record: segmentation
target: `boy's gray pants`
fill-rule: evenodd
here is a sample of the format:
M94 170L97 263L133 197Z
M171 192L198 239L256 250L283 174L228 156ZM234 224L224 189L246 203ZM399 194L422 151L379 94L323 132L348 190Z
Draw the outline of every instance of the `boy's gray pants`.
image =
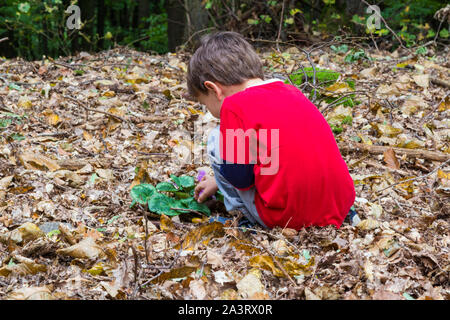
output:
M255 206L254 198L255 194L255 187L253 187L248 190L243 191L236 188L225 179L220 173L220 164L224 162L220 159L220 126L215 127L217 128L212 129L208 137L207 146L207 152L215 177L217 185L224 197L224 204L227 211L238 210L253 224L258 224L263 227L267 228L259 216Z

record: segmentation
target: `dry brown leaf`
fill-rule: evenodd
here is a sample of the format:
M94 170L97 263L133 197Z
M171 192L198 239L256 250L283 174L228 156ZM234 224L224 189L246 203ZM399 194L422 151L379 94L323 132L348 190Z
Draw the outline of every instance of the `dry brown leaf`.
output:
M24 153L20 155L20 158L27 169L30 169L35 170L33 169L44 170L45 167L46 168L51 171L55 171L60 169L60 167L56 161L45 156L35 153Z
M9 300L53 300L54 298L51 293L49 289L45 286L41 287L32 287L16 289L9 294L7 298Z
M11 274L14 274L22 276L29 275L33 275L40 272L46 272L47 268L45 265L36 263L32 260L21 256L15 255L14 258L18 263L17 264L7 265L0 268L0 276L7 276Z
M400 164L395 154L395 152L392 148L388 148L384 153L384 160L389 168L396 169L400 169Z
M201 241L205 246L212 238L216 237L220 237L224 235L223 223L218 222L214 222L198 227L190 231L185 237L181 247L184 250L195 250Z
M57 250L56 253L61 255L68 256L75 258L84 259L95 259L99 257L103 257L105 255L101 247L94 242L96 241L89 236L78 243L74 245L67 248Z

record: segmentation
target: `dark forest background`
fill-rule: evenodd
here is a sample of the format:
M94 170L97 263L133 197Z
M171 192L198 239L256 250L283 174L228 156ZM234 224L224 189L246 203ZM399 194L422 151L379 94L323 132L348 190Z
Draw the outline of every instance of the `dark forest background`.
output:
M182 48L192 48L202 34L216 30L232 30L240 32L249 39L257 39L265 41L302 42L308 43L338 35L362 36L388 48L396 45L393 33L389 30L388 26L400 37L406 46L419 45L433 40L448 44L449 31L448 16L435 17L436 12L447 4L440 0L420 0L398 1L391 0L372 2L381 8L381 13L387 24L382 23L381 29L367 30L366 22L371 13L366 12L368 2L359 0L278 0L260 1L238 0L80 0L46 0L42 1L0 0L0 55L9 58L18 56L31 60L41 59L43 55L53 57L73 55L81 51L92 52L106 50L118 45L127 46L140 50L160 54ZM64 11L73 3L81 8L81 29L68 30L66 22L70 15Z

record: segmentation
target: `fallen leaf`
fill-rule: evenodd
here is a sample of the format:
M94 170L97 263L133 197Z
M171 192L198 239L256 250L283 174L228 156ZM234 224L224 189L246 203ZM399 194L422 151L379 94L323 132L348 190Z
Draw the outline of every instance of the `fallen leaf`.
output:
M262 293L264 291L264 287L260 280L261 275L259 270L255 269L251 269L249 273L240 280L236 285L239 295L244 299L248 299L258 293Z
M44 287L31 287L18 289L14 290L8 295L7 299L10 300L53 300L54 298L51 293L49 289L47 287L43 286Z
M186 235L182 244L181 245L182 250L193 250L197 248L201 241L205 246L212 238L216 237L220 237L224 235L223 224L217 221L198 227L192 230Z
M380 224L379 223L378 221L371 218L367 218L369 219L362 220L356 227L362 230L372 230L378 228Z
M57 250L56 253L61 255L68 256L75 258L84 259L95 259L99 257L103 257L105 255L101 247L96 244L94 239L87 237L78 243L67 248Z
M46 168L51 171L55 171L60 169L60 167L56 161L45 156L35 153L24 153L19 156L23 163L26 168L34 170L34 169L43 170L43 168Z
M207 292L206 293L205 285L204 281L200 279L201 280L193 280L189 282L190 293L192 294L195 299L199 300L203 300L206 296Z
M392 148L388 148L384 153L384 160L389 168L396 169L400 169L400 165L398 159L397 159L394 151Z
M413 76L413 79L415 83L419 86L423 88L428 88L430 79L430 76L427 74L420 74L422 75L417 75Z

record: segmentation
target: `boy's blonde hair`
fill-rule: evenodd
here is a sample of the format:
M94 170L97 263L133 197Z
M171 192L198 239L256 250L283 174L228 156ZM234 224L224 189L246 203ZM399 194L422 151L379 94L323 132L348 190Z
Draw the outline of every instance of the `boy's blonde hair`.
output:
M238 33L225 31L207 35L201 39L201 44L191 58L189 63L187 75L187 85L189 94L194 97L198 97L199 93L207 94L207 89L204 85L204 81L210 81L217 82L223 85L235 85L240 84L249 79L256 78L260 78L264 80L264 76L261 61L251 45Z

